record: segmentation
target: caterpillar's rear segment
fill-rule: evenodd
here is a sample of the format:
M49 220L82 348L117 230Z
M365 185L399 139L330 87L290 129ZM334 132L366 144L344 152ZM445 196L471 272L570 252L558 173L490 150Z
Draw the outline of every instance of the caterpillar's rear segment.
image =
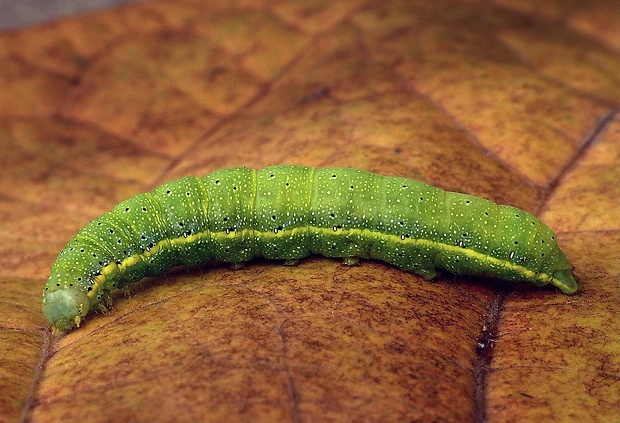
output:
M553 273L553 279L552 284L561 290L564 294L572 294L576 292L578 288L578 286L573 274L572 270L559 270Z

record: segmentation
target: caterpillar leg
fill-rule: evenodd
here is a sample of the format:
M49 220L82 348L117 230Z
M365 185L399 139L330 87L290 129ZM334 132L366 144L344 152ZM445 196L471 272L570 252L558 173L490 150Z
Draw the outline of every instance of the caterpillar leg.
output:
M129 298L131 297L131 293L130 286L126 286L122 288L121 289L122 293L125 298Z
M239 270L244 268L244 262L234 262L230 264L230 268L233 270Z
M108 292L105 292L102 299L97 305L97 310L103 314L107 314L113 307L113 300L111 296Z
M349 266L356 266L360 265L360 263L359 258L355 257L344 257L343 260L343 264Z
M438 274L435 268L424 268L416 267L416 268L409 270L409 271L418 275L429 281L435 278Z
M103 314L107 314L109 311L111 307L108 306L102 303L100 303L96 305L97 309L97 310Z
M283 265L286 266L296 266L299 262L299 260L297 259L286 259L288 260L284 260Z
M112 308L113 306L113 300L110 294L108 293L106 293L103 298L102 300L104 300L101 302L105 303L105 307L108 308Z

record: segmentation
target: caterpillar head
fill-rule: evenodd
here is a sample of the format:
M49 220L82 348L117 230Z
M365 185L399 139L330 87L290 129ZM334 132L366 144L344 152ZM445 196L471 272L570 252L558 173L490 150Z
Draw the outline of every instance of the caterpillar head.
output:
M67 287L50 292L46 292L42 299L42 306L44 317L52 326L61 330L69 330L79 326L82 318L88 313L90 306L90 302L86 294L73 287Z

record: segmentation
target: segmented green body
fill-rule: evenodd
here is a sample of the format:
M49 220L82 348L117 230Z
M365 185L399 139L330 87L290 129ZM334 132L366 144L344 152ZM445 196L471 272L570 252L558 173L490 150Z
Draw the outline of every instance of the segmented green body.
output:
M236 168L218 171L201 178L187 177L163 185L152 192L137 195L119 204L112 210L87 224L59 254L43 293L43 312L49 324L64 330L73 328L114 289L123 287L146 276L158 275L177 265L191 266L210 260L239 263L258 257L293 260L316 254L331 257L378 259L429 279L435 276L437 267L458 274L484 275L511 281L528 281L538 285L553 284L568 294L578 289L572 274L573 267L558 246L553 232L530 213L469 195L445 191L410 179L384 176L360 170L340 168L317 169L299 166L273 166L259 170Z

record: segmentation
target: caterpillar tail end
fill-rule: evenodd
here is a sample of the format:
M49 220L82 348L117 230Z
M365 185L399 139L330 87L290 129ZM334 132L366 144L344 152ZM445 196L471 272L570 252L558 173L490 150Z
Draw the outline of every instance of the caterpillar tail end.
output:
M578 288L578 286L573 274L572 270L568 270L559 270L553 273L553 278L551 283L558 288L565 294L572 294L576 292Z
M88 312L90 308L90 302L86 294L74 288L69 287L46 293L42 299L42 308L44 317L51 326L62 331L67 331L79 326L82 319Z

